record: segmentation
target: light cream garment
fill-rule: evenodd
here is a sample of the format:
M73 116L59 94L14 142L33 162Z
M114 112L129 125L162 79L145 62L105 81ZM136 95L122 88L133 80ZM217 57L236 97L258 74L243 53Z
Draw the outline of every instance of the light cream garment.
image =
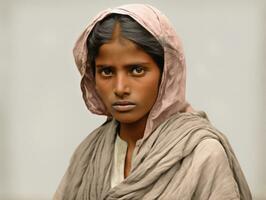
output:
M124 179L124 172L126 155L128 146L127 142L122 140L119 135L120 134L116 134L116 137L114 147L114 159L112 168L111 181L111 187L113 187L117 185L123 181ZM134 160L134 154L131 159L131 161Z
M114 13L129 15L156 37L164 49L165 64L160 87L158 97L149 115L143 139L138 141L134 150L135 157L130 174L124 181L111 189L111 178L117 121L113 120L107 122L88 136L76 150L71 160L70 165L55 195L53 200L75 200L122 199L163 199L167 200L176 199L239 199L250 200L251 196L248 186L240 167L229 144L224 136L212 126L202 113L184 112L192 110L185 98L185 80L186 74L184 57L180 42L174 30L165 16L156 9L148 5L136 4L132 5L126 5L118 8L105 10L95 17L79 38L74 49L75 61L82 76L81 87L86 105L91 112L110 116L96 92L91 68L87 63L87 53L86 40L91 30L97 22L109 14Z

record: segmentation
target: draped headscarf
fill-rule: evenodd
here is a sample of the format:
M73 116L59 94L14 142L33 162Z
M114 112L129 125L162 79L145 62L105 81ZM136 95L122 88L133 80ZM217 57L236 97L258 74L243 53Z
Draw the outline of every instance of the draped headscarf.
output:
M81 83L81 87L83 94L83 98L89 110L93 113L103 115L108 115L108 112L96 91L94 78L91 67L87 61L89 54L86 41L95 24L110 14L118 14L127 15L131 17L152 34L162 46L164 50L164 69L159 90L157 99L150 113L148 118L145 132L145 136L150 134L154 129L166 119L178 111L184 111L191 108L185 98L186 80L186 68L184 55L181 42L169 21L159 10L149 5L137 4L129 4L131 5L126 5L112 9L108 9L99 13L92 21L81 35L77 41L74 48L74 55L76 64L82 76Z

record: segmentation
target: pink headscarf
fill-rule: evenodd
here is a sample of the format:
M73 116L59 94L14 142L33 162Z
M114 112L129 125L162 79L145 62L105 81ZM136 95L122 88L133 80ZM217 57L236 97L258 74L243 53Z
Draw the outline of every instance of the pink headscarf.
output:
M81 83L81 87L83 94L83 98L87 107L92 113L110 116L102 101L96 91L94 77L90 66L87 61L88 55L89 53L87 47L87 39L91 31L97 22L98 22L108 15L113 13L125 15L128 15L134 19L155 37L162 46L164 50L164 69L157 99L149 114L144 135L144 138L150 134L157 126L174 114L178 112L185 112L193 110L185 99L186 79L186 68L184 55L181 43L173 27L165 16L158 10L150 5L136 4L131 4L112 9L108 9L98 14L87 27L77 40L73 51L76 64L82 76Z

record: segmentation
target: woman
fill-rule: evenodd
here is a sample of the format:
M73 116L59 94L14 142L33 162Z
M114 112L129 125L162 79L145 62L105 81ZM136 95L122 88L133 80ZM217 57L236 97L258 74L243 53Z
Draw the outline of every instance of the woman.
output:
M140 199L217 199L251 199L251 195L246 181L232 149L224 135L212 126L204 112L195 112L185 99L185 80L186 76L184 56L181 45L173 28L163 14L149 5L133 4L103 11L98 15L80 36L74 48L74 55L77 66L82 76L81 85L84 100L89 110L94 113L108 116L107 122L92 132L79 146L72 157L70 165L54 197L55 200Z

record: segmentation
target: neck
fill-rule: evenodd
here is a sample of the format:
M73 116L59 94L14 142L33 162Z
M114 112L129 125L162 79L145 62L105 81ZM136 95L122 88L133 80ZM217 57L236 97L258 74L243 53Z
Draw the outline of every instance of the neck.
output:
M137 140L143 138L144 132L146 126L147 116L146 116L141 119L133 123L120 123L120 129L119 131L121 139L122 139L127 142L129 146L135 147Z

